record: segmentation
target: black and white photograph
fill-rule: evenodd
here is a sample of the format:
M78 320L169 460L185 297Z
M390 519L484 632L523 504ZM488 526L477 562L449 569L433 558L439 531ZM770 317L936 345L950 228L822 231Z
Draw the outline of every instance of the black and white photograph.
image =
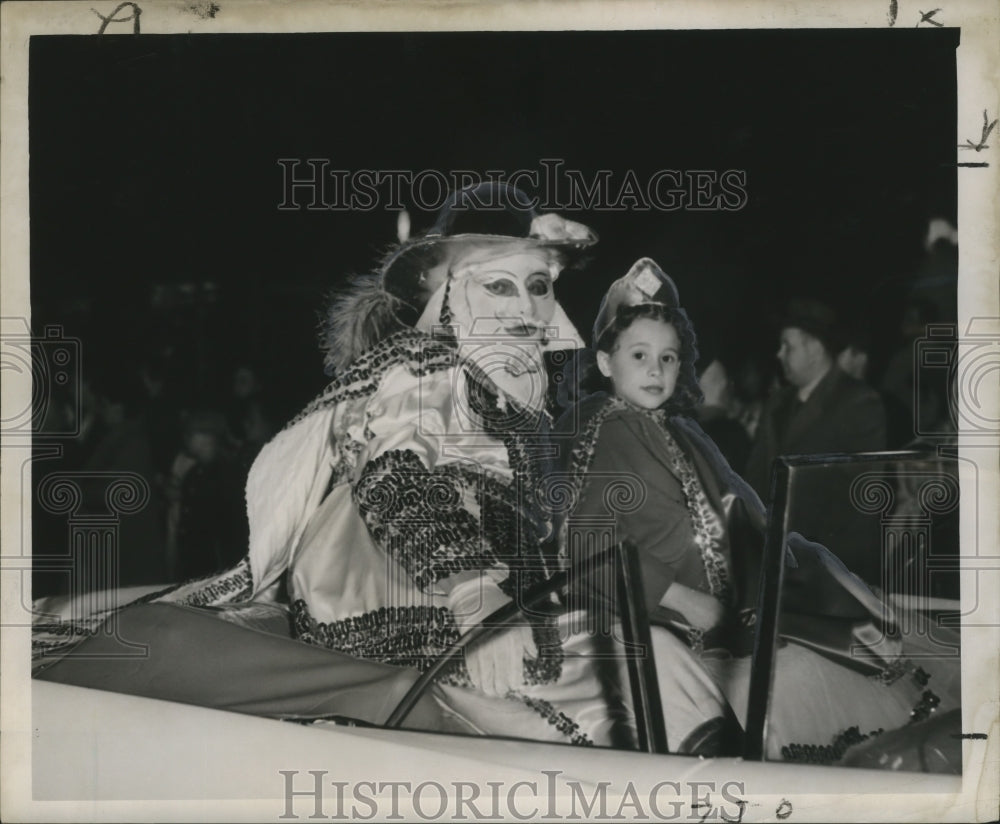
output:
M998 757L1000 326L998 216L1000 13L987 2L919 10L910 2L760 4L504 3L154 3L4 3L2 172L3 810L7 821L299 820L986 821L998 817Z

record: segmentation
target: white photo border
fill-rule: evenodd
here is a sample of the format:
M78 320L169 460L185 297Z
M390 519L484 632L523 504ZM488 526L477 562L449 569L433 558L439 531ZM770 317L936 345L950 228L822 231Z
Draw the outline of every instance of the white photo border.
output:
M773 3L763 0L664 3L603 0L547 0L543 2L293 2L220 0L216 3L140 0L142 33L171 34L356 31L701 29L858 28L912 27L930 24L914 0ZM754 793L752 778L763 765L742 765L734 779L747 781L745 821L781 819L784 801L794 808L793 821L944 821L988 821L997 816L1000 733L997 696L1000 665L1000 519L997 509L1000 432L960 436L963 495L962 545L979 547L980 554L963 573L962 685L964 733L985 733L987 737L965 740L963 777L950 782L915 774L905 792L879 792L879 775L844 770L839 788L811 786L808 768L790 767L785 792ZM277 777L273 797L227 800L75 802L32 801L32 745L29 632L23 613L21 585L22 540L30 547L30 500L21 491L30 487L30 463L16 452L27 445L5 438L0 474L3 513L0 594L3 610L0 781L4 821L279 820L285 808ZM946 0L933 19L962 31L956 59L958 95L956 143L960 264L958 304L959 332L1000 342L1000 128L982 149L960 148L968 140L978 140L983 120L1000 117L1000 7L990 0ZM83 0L79 2L11 2L0 7L2 59L0 170L0 302L4 318L30 318L28 204L28 43L33 34L95 34L106 19L105 36L132 36L131 5L111 0ZM24 384L5 371L1 399L4 421L24 405ZM988 379L981 385L979 417L1000 422L1000 381ZM720 775L693 762L684 775L662 776L681 781ZM496 775L521 780L524 773L498 764ZM334 769L334 758L301 769ZM458 765L441 765L443 776Z

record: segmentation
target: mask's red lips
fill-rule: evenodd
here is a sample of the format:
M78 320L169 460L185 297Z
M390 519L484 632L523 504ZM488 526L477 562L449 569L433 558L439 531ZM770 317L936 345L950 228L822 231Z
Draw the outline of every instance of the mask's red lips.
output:
M512 336L521 337L533 337L538 335L539 331L539 327L522 323L503 327L505 333Z

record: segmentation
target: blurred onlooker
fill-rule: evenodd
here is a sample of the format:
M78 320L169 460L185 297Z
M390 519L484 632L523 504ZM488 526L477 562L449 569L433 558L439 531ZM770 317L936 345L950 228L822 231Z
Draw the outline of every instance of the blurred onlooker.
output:
M95 434L94 446L83 467L86 471L101 474L81 482L84 492L83 506L95 514L106 512L105 490L115 473L130 473L140 475L149 487L150 499L140 511L120 516L118 532L118 585L125 586L163 582L166 570L166 560L162 513L163 503L156 480L156 472L151 441L141 416L142 392L137 375L126 369L117 369L99 376L94 385L98 412L99 426Z
M79 470L85 455L83 437L76 438L61 437L66 433L74 432L80 425L85 408L88 419L86 430L88 448L96 416L96 399L88 383L82 382L79 387L80 397L75 399L71 388L54 387L52 393L35 400L39 404L34 411L32 482L33 486L31 530L32 554L37 559L59 556L64 560L71 558L71 538L67 529L66 513L58 510L54 512L41 501L40 488L51 473ZM46 563L36 564L32 576L32 593L35 598L69 591L70 582L65 570L46 568ZM52 450L52 437L57 437L62 449Z
M870 335L864 330L859 328L853 328L845 331L840 341L840 347L836 360L837 366L848 375L860 381L867 382L870 367L871 345Z
M772 394L765 405L745 473L746 480L764 497L768 496L771 465L778 455L876 451L885 448L885 414L878 394L861 382L849 376L836 366L837 338L837 318L831 307L814 300L798 300L791 303L781 326L781 343L777 356L789 385Z
M251 366L243 365L236 368L232 374L231 391L227 404L227 418L230 429L240 443L239 461L247 467L274 432L264 401L261 381L256 371Z
M764 403L770 388L768 372L757 357L744 355L738 363L733 372L731 384L733 392L732 400L736 417L744 428L751 441L755 437Z
M940 396L934 393L932 382L924 381L918 385L915 370L918 341L927 334L928 326L940 320L937 309L930 301L911 297L905 302L899 328L900 344L889 358L879 385L886 403L889 447L897 448L909 443L916 437L918 415L925 428L931 428L947 417L947 395L945 387L941 388Z
M725 366L720 359L714 358L699 372L698 381L704 397L704 402L698 409L698 422L719 448L730 465L738 469L743 467L748 457L751 445L751 440L746 430L737 417L737 411L734 401L732 386Z
M157 470L161 477L165 477L169 471L179 434L180 407L168 380L167 358L161 352L155 352L144 359L139 369L139 374L143 390L142 417L151 438L154 458Z
M77 433L71 438L60 439L63 454L60 462L63 468L69 470L78 470L82 468L104 433L104 425L101 414L102 401L95 389L93 381L83 376L79 384L79 397L74 400L70 393L64 396L57 393L52 407L47 410L46 417L39 428L38 435L43 436L50 431L67 431Z
M949 219L938 217L929 220L925 243L925 257L911 277L908 293L911 299L918 299L933 307L937 322L952 323L957 322L958 248L958 231Z
M236 447L223 415L213 411L193 413L185 423L182 450L175 458L168 487L171 503L168 521L172 580L181 580L210 574L233 564L245 554L248 538L244 494L245 472L236 459Z

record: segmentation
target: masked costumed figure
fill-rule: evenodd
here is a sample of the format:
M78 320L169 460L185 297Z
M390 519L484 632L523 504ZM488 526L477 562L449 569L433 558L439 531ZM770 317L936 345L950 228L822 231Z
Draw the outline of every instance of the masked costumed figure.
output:
M429 233L405 242L331 307L326 328L327 362L337 376L326 390L262 449L249 474L246 493L250 530L248 557L228 572L147 596L145 604L116 611L117 636L159 643L162 652L129 678L102 665L67 659L41 670L41 677L285 717L336 713L379 723L407 686L470 627L556 569L553 557L543 549L552 531L544 512L529 500L544 472L547 385L543 352L582 344L555 297L552 282L597 239L588 228L553 214L537 215L519 190L490 184L454 193ZM608 691L585 656L567 655L566 646L585 647L589 639L566 631L567 616L555 609L531 617L473 648L443 675L412 725L581 743L613 743L630 714ZM39 650L51 654L65 644L52 621L39 634ZM250 626L256 637L232 635ZM226 677L225 696L214 682Z

